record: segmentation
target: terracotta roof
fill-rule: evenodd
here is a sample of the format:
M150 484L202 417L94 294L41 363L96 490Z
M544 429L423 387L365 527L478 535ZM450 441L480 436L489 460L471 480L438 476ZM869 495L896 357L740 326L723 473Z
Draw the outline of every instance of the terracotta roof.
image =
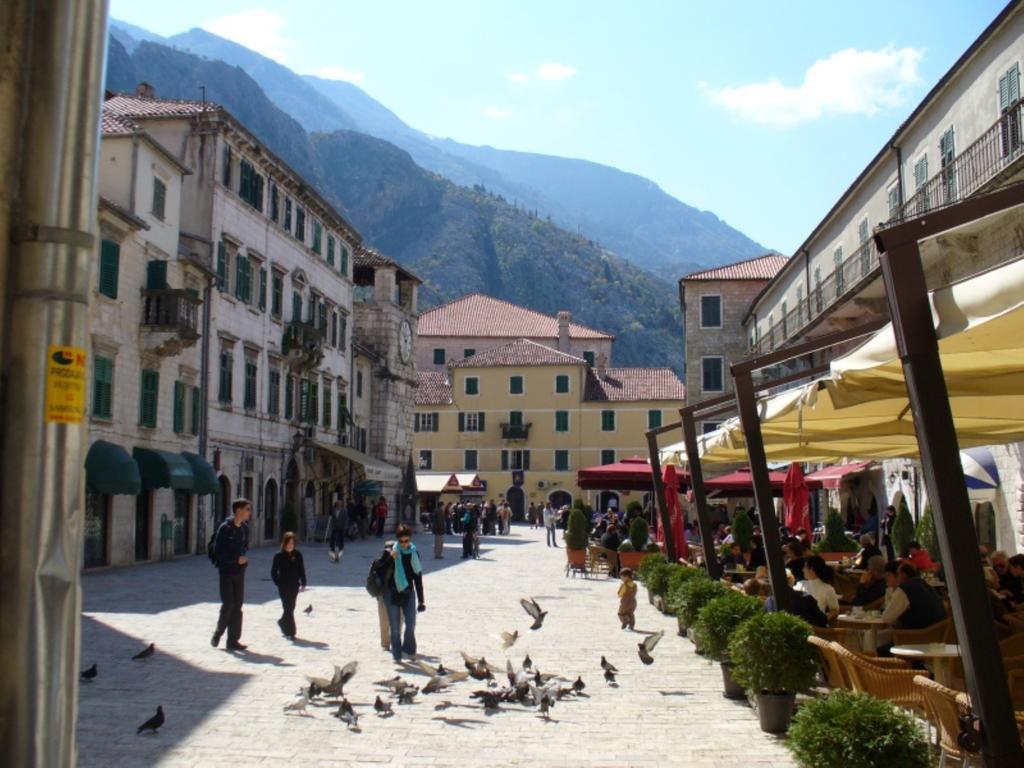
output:
M103 102L104 112L125 117L177 117L190 116L207 112L216 112L222 109L221 105L214 102L207 102L191 100L178 100L159 98L149 98L126 94L117 94Z
M512 342L491 348L467 358L449 363L449 368L534 366L553 365L585 365L584 359L570 355L526 339L518 339Z
M683 401L685 397L685 385L670 368L607 368L604 376L599 378L593 370L588 373L584 396L585 401L625 401L670 400Z
M145 230L149 230L150 226L144 220L133 214L126 208L99 194L98 199L99 207L108 209L127 222L139 229Z
M505 338L558 338L558 317L540 313L515 304L479 293L472 293L420 314L418 329L419 336L489 337ZM570 321L570 339L613 339L613 336Z
M108 112L105 108L102 113L102 135L106 136L115 135L131 135L140 131L141 127L128 118L120 115Z
M412 279L421 282L417 276L410 272L396 261L389 257L385 256L375 249L361 244L355 251L353 255L353 268L362 268L389 267L394 268L405 275L408 279Z
M772 253L763 256L688 274L682 277L680 281L746 280L771 280L785 266L790 257Z
M441 372L418 372L415 399L415 405L446 405L452 403L452 393L450 384L445 373Z

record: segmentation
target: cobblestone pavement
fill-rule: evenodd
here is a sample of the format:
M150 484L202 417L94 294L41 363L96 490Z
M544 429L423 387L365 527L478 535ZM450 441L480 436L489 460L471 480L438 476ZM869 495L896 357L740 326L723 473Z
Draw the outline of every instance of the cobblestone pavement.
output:
M695 768L790 768L793 763L780 741L760 732L755 714L744 704L723 699L719 668L694 654L691 643L675 634L674 619L660 615L642 597L637 616L637 630L666 630L651 667L640 664L635 647L642 635L619 630L615 580L564 577L565 551L546 548L543 533L519 526L507 537L485 537L479 561L461 561L458 538L448 537L444 560L433 560L430 535L418 536L424 557L427 612L418 616L418 650L427 660L461 668L459 648L505 666L498 633L518 629L521 637L507 655L518 664L528 652L539 669L585 679L588 698L558 702L550 723L518 705L488 716L480 706L434 709L444 699L464 706L480 684L468 679L445 693L423 696L388 719L374 717L375 681L397 674L389 654L380 648L376 602L363 589L368 564L380 551L380 539L349 543L341 565L329 564L324 545L303 545L311 588L299 597L298 610L313 606L312 615L298 614L299 640L293 645L278 633L279 602L268 572L274 548L250 551L243 638L250 650L235 655L209 645L218 610L216 572L204 556L85 575L82 666L98 663L99 678L81 686L77 740L80 766L447 766L691 766ZM357 659L361 667L346 691L361 717L361 733L351 732L325 707L309 706L307 716L282 713L309 673L328 677L333 665ZM550 613L542 629L532 632L518 599L531 594ZM153 714L161 704L168 720L158 734L135 735L135 727ZM620 670L618 688L606 686L598 661L603 652ZM151 641L158 649L150 660L132 661L131 656ZM425 676L406 674L422 685Z

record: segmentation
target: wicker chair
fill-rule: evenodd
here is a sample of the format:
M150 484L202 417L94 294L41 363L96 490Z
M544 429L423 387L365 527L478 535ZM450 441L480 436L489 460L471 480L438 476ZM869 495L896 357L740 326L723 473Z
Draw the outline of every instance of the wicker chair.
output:
M591 574L603 573L610 576L616 576L618 573L618 554L610 549L596 545L592 545L588 547L588 569Z
M813 634L808 637L808 642L817 649L820 657L823 676L828 687L833 690L842 689L851 690L852 688L849 680L846 676L845 670L836 653L832 648L829 641Z
M848 647L848 635L849 631L845 628L837 628L812 626L811 628L814 635L828 641L833 641Z
M956 642L955 635L955 630L952 620L948 618L926 628L918 629L894 629L892 645L924 644L929 643L951 643Z
M918 674L912 680L923 698L925 715L936 729L938 736L938 745L941 751L940 768L944 768L948 756L965 764L969 764L976 756L966 752L959 746L957 738L960 729L959 716L963 710L962 700L958 700L959 692L944 686Z
M831 646L838 656L854 691L867 693L877 698L889 701L897 705L920 711L924 711L924 703L920 693L913 681L914 677L919 675L918 671L906 667L880 663L881 660L865 657L850 651L842 646L833 642Z

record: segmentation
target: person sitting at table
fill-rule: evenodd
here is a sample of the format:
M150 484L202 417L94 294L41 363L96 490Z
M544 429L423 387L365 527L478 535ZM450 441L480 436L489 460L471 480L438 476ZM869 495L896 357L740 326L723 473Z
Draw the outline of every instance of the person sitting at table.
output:
M885 562L880 553L873 556L867 561L865 571L861 576L851 603L855 606L865 606L884 599L887 587L885 575Z
M730 545L728 553L721 558L722 567L727 570L738 569L745 569L746 565L746 560L742 552L739 544L734 542Z
M806 621L813 626L828 627L828 619L819 607L817 602L813 596L805 592L793 591L790 596L790 607L788 612ZM774 596L769 596L765 603L765 612L776 612Z
M811 549L812 545L811 537L806 528L800 527L796 533L796 537L805 551Z
M756 569L762 566L766 566L766 558L762 538L760 534L754 534L751 538L749 550L747 554L747 564L750 569Z
M907 544L906 551L902 560L915 568L919 573L936 571L939 567L930 557L928 552L921 546L919 542L912 541Z
M866 570L868 561L873 557L881 554L880 548L876 545L874 537L869 534L862 534L859 539L861 548L855 556L853 563L854 568L860 570Z
M600 538L600 546L613 551L617 551L621 542L618 532L615 526L608 526L607 529Z
M689 545L699 544L701 540L700 537L700 532L698 526L694 525L693 523L687 522L684 527L684 536L687 543Z
M1017 568L1018 573L1014 574L1010 564L1010 560L1005 551L997 550L991 554L991 562L992 568L998 580L998 587L997 592L1001 598L1012 604L1021 603L1022 585L1020 576L1021 568Z
M885 576L888 587L892 590L888 598L882 617L883 621L901 629L920 629L929 627L948 618L941 596L920 577L918 571L912 564L890 562L885 564Z
M826 616L829 621L833 621L839 613L839 598L835 590L828 582L831 575L831 569L819 555L813 555L805 559L803 571L804 578L796 583L795 590L809 594L816 599L819 608Z
M742 586L745 593L750 596L767 596L771 595L771 586L766 565L759 565L756 569L753 577L745 581Z
M783 546L784 562L786 567L793 576L794 581L800 581L803 577L803 569L804 563L803 552L803 548L799 541L794 539L789 541Z

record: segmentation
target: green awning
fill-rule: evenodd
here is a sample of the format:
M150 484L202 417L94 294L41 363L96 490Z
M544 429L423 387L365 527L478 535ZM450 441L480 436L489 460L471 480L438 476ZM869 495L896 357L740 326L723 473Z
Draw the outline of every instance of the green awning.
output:
M220 487L216 472L212 466L202 457L190 452L183 452L182 454L191 468L194 480L193 494L215 494L219 492Z
M97 440L90 447L85 462L87 492L112 495L138 495L142 487L139 468L136 462L122 446L102 440Z
M142 487L146 489L163 488L172 488L177 490L192 491L194 486L194 479L192 469L189 463L181 454L155 449L140 448L136 446L133 450L133 455L138 465L142 481Z

